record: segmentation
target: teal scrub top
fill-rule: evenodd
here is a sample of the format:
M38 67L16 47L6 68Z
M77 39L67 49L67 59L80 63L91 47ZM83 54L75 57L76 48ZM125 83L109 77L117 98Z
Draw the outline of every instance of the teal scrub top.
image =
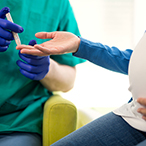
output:
M35 132L41 134L42 130L43 108L45 101L53 94L43 87L39 81L34 81L27 78L20 73L19 68L16 64L16 62L19 58L18 54L18 50L15 49L16 45L14 41L12 41L7 51L5 52L0 52L0 132L2 133L14 131ZM58 30L59 31L68 31L80 36L76 20L69 2L68 0L7 0L0 0L0 9L6 6L10 8L10 12L12 16L14 22L20 25L24 28L24 32L21 34L19 34L22 44L28 44L31 39L36 39L38 44L44 42L45 40L35 38L35 32L45 31L49 32ZM85 61L75 57L70 54L64 54L66 55L61 55L49 56L60 64L65 64L70 66L74 66L80 63Z

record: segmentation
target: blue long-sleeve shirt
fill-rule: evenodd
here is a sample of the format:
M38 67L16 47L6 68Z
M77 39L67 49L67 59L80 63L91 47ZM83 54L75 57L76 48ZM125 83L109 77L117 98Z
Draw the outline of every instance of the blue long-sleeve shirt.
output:
M127 75L128 73L128 68L131 55L133 51L129 49L124 50L126 51L121 51L117 48L115 47L111 47L104 45L100 43L94 43L85 39L81 38L80 38L81 40L78 51L72 55L88 60L93 63L109 70L125 74ZM116 108L113 112L117 115L121 116L125 121L133 127L139 130L146 132L146 125L145 120L142 119L141 114L138 113L136 109L140 107L137 104L136 100L131 100L130 102L125 104L117 109ZM142 40L145 41L146 36L144 36Z
M87 60L95 64L107 69L117 72L122 73L127 75L128 73L128 67L130 58L133 51L129 49L127 49L124 51L122 51L115 47L110 47L106 45L104 45L100 43L95 43L87 40L81 37L80 38L81 40L79 48L77 52L73 54L74 56L82 58Z

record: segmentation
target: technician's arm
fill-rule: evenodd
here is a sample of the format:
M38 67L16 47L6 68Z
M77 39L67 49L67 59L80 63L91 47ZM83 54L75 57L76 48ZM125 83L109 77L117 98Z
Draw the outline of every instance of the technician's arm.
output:
M45 87L50 91L61 91L66 92L72 88L74 84L76 74L76 70L75 67L71 67L66 65L62 65L58 63L51 59L50 60L50 67L49 71L45 77L41 80L40 81L44 86Z
M41 82L49 91L61 91L66 92L72 88L73 87L76 73L75 67L71 67L66 65L62 65L58 63L53 60L48 56L46 56L42 57L29 55L25 54L21 54L19 51L19 55L22 60L18 60L17 63L17 64L20 68L20 72L25 76L33 80L37 80ZM30 46L32 46L36 44L36 42L35 40L31 40L29 43Z

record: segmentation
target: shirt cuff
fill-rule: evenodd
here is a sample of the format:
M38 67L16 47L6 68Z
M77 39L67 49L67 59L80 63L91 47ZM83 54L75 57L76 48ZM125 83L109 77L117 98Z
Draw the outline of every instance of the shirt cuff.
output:
M83 38L79 36L80 40L81 40L80 43L79 47L77 52L73 53L72 52L73 56L75 56L81 58L83 58L83 60L85 56L84 53L86 47L87 49L87 45L88 41Z

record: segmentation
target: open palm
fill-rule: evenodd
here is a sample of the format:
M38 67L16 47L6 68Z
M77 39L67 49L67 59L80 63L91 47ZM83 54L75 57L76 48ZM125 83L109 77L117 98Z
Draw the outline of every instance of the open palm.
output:
M41 44L32 46L26 45L21 45L16 47L16 49L21 50L21 53L34 55L41 56L54 55L59 54L63 54L67 53L76 52L78 48L80 43L80 39L78 37L71 33L67 32L55 31L57 32L50 32L52 33L44 32L40 32L35 34L36 37L42 39L52 39Z

